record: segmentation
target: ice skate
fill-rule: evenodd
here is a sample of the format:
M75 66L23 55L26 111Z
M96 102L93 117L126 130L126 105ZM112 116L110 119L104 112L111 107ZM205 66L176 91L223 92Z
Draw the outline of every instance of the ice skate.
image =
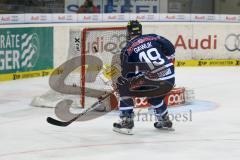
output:
M154 127L161 130L165 130L174 131L174 128L171 126L173 125L171 120L170 120L168 115L167 115L163 117L157 117L158 121L154 123Z
M120 122L113 123L113 131L117 132L122 134L133 135L132 129L134 126L134 122L132 118L123 117Z

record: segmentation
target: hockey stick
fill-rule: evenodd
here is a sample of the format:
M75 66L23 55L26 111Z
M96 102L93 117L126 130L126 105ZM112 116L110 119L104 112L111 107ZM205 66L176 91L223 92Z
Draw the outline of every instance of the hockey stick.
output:
M65 122L64 121L60 121L52 118L51 117L47 117L47 122L51 124L64 127L69 125L76 120L90 111L96 108L98 105L100 103L105 99L109 97L114 91L113 91L109 93L108 93L105 95L100 97L98 101L93 104L88 108L81 113L80 112L77 116L70 120ZM165 92L173 87L174 86L170 86L169 88L169 84L165 82L166 83L162 82L162 87L165 86L161 92L158 93L161 93L162 91L162 94L166 94ZM129 87L134 88L138 86L139 85L138 82L141 82L141 77L137 77L137 79L133 79L133 84L137 84Z
M105 99L109 97L112 93L113 92L111 92L107 94L101 97L100 97L98 101L91 105L92 106L88 108L81 113L80 112L77 116L70 120L65 122L64 121L60 121L50 117L47 117L47 122L53 125L64 127L69 125L73 122L87 113L92 110L96 108L98 105L100 103Z

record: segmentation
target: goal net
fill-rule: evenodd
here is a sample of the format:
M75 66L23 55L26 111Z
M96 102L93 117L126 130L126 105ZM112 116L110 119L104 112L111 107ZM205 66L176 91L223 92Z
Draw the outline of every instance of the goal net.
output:
M80 107L91 106L96 100L96 98L112 90L112 85L121 72L120 61L120 51L126 44L126 27L104 27L102 28L85 28L81 30L70 30L69 37L69 41L68 56L64 64L68 64L61 67L57 76L64 77L64 73L60 71L68 71L72 65L77 66L64 78L57 78L53 80L50 78L49 84L55 85L56 90L51 89L42 95L34 98L31 103L33 106L44 107L55 107L57 103L65 99L73 100L72 107ZM193 90L191 90L184 88L176 88L169 93L166 97L166 103L169 105L177 105L184 104L194 101L194 95ZM149 106L149 105L144 97L142 98L134 98L136 107L143 106ZM59 83L63 80L63 84ZM68 86L66 90L66 85Z
M89 106L92 104L92 100L97 97L104 93L112 90L112 83L114 82L114 78L118 77L121 71L120 64L120 53L121 49L125 46L126 42L126 27L106 27L104 28L86 28L82 30L70 30L69 37L70 40L68 52L68 56L66 62L69 62L69 66L70 65L78 66L62 80L65 86L67 85L73 90L79 89L77 94L61 91L51 89L42 95L34 98L31 103L33 106L44 107L55 107L58 102L64 99L69 99L73 101L72 107L80 107ZM61 78L50 81L50 84L58 84ZM70 67L67 65L65 65L59 69L66 71ZM59 72L57 76L63 76Z

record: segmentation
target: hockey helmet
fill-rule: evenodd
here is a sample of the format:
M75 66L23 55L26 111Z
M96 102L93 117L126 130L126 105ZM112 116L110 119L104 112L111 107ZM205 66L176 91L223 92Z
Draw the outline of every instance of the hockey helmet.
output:
M130 38L136 35L142 35L142 26L139 21L135 20L132 20L128 22L127 27L127 31L128 39L132 39Z

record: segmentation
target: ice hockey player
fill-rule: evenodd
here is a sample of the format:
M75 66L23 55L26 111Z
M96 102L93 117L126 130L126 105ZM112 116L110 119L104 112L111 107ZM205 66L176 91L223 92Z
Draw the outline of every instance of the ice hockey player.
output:
M126 96L122 93L125 88L129 87L129 84L133 78L140 77L139 75L143 76L147 79L152 79L160 83L162 81L168 81L173 86L175 82L174 66L173 62L175 54L175 49L173 45L170 41L163 37L155 34L142 34L142 25L136 20L130 20L127 25L127 35L128 41L125 47L121 50L122 76L118 77L117 87L119 92L120 98L119 108L120 114L120 122L113 123L113 130L120 133L127 134L133 134L132 130L134 126L134 114L133 109L134 103L132 97ZM169 118L168 113L167 106L164 102L165 95L154 97L149 97L146 95L149 99L148 101L153 109L157 120L154 124L154 127L158 129L172 129L172 123ZM128 73L125 62L130 63L134 63L138 62L146 64L148 71L142 72L137 73L137 68L135 73ZM146 76L152 74L145 74L147 73L154 73L153 76Z

